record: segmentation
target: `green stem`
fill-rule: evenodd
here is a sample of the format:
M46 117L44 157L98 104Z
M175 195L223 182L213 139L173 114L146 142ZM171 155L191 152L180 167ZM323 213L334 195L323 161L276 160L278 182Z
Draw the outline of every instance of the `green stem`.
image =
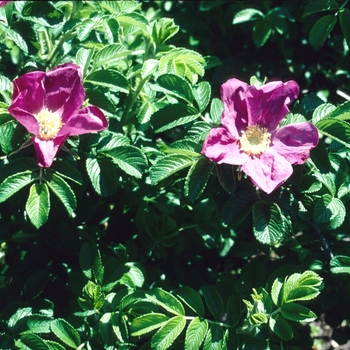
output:
M214 321L207 319L203 318L210 324L214 324L217 325L221 327L228 328L232 328L232 326L231 325L220 322ZM184 319L188 320L192 320L198 317L199 316L184 316Z
M340 7L336 13L335 14L336 17L339 13L346 5L349 1L350 0L346 0Z

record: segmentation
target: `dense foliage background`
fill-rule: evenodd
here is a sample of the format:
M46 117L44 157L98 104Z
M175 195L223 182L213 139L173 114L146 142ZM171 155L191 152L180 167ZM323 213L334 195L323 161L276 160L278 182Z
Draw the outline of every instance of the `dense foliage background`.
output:
M349 339L350 281L349 207L350 89L349 77L350 5L347 1L143 1L13 1L0 8L0 263L0 349L7 349L258 349L322 349L347 343ZM213 164L201 154L202 144L210 129L219 125L223 107L220 98L220 84L234 77L246 82L295 80L302 91L283 124L309 120L320 130L320 141L305 164L293 166L293 176L270 195L258 190L237 167ZM38 167L33 146L21 147L29 138L26 129L8 113L14 79L28 72L49 70L67 61L81 66L87 104L96 105L104 111L109 123L106 131L69 138L50 168ZM333 331L328 339L322 339L326 323Z

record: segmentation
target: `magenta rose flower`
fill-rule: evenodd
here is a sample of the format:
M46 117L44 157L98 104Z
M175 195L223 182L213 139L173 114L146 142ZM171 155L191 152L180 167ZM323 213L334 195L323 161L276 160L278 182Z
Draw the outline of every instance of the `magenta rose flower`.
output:
M0 1L0 7L2 7L6 5L8 3L12 1Z
M302 164L308 159L311 149L317 146L319 138L317 128L309 122L304 122L278 127L283 118L289 113L288 105L298 97L299 87L295 81L281 82L271 82L259 87L249 85L237 79L230 79L221 86L221 97L224 104L224 110L221 117L222 126L212 129L203 144L202 153L215 163L237 165L252 179L253 183L266 193L270 193L290 177L293 171L291 164Z
M107 121L102 111L97 106L90 106L81 108L85 97L85 92L81 80L81 71L79 66L71 63L66 63L55 68L48 72L36 71L28 73L18 78L13 81L13 91L12 102L9 108L9 112L33 135L32 139L35 149L39 165L43 167L50 167L59 149L69 136L79 135L104 130L107 126Z

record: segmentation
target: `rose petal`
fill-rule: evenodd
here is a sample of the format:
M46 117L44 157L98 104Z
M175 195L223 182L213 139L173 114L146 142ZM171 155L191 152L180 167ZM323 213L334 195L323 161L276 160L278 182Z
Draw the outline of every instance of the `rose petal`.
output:
M277 82L271 82L258 87L254 86L250 86L246 93L248 116L248 125L255 125L257 124L262 127L266 127L270 132L275 130L283 118L289 113L288 104L289 104L296 99L299 93L299 87L297 83L293 81L289 81L285 83L279 81Z
M65 136L57 137L52 140L42 140L36 137L32 137L33 142L38 162L38 165L42 167L50 167L60 147L64 142L66 140L66 136L64 135Z
M81 80L81 76L80 67L74 64L66 63L55 68L47 72L44 82L45 94L45 107L52 112L57 112L61 117L64 123L72 116L78 112L85 98L85 92Z
M247 154L240 151L238 142L229 132L226 128L222 127L217 127L219 128L212 129L208 135L203 145L202 153L211 160L219 164L223 163L228 164L236 165L240 165L246 162L249 157Z
M270 149L258 157L249 158L247 162L241 166L242 170L249 176L250 176L253 183L265 192L269 194L286 180L289 178L293 171L292 167L288 161L280 155L272 150Z
M67 123L63 126L58 135L64 135L64 134L73 136L103 130L107 127L108 123L102 111L98 107L94 106L90 106L80 110L77 114L70 118Z
M241 135L241 131L245 130L248 122L247 105L246 106L245 94L249 86L249 85L237 79L231 79L224 83L221 87L221 97L224 104L224 110L221 117L221 123L228 129L232 136L239 138Z
M287 125L277 130L273 136L271 147L274 151L283 156L286 160L292 164L302 164L309 158L310 150L317 146L319 139L317 128L312 124L308 122L302 122L297 124Z

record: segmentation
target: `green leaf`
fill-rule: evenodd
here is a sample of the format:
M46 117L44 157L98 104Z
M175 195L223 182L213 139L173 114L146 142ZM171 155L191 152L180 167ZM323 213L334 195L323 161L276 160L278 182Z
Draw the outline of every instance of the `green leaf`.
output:
M101 284L103 280L104 274L104 266L103 268L100 252L92 241L90 241L83 244L80 250L79 256L80 266L85 276L90 280Z
M74 193L71 188L64 179L59 176L55 174L52 174L51 178L46 182L50 189L59 199L65 207L69 215L71 215L74 211L76 207L76 198Z
M257 201L258 197L255 191L244 190L233 194L225 204L222 212L223 218L226 224L229 224L236 228L250 213L252 208Z
M253 29L253 41L256 47L258 48L263 46L269 38L272 32L271 24L266 20L261 20L263 21L258 21L255 25Z
M336 108L337 107L332 104L329 103L325 103L315 108L312 117L312 123L315 124L326 117L328 117L329 114L336 109Z
M24 333L26 334L21 334L20 339L22 344L24 344L28 349L37 350L51 350L50 346L41 338L37 335L36 334Z
M96 67L104 66L105 68L110 67L116 64L120 59L124 58L132 53L130 50L126 50L126 48L122 45L118 43L114 43L104 47L104 48L97 52L94 58L93 63L94 67L98 68ZM118 20L119 22L119 17Z
M101 137L96 148L98 153L118 147L123 146L129 146L130 142L129 138L122 134L118 133L114 133L106 135L105 135Z
M194 162L190 169L186 178L184 190L186 197L192 202L199 198L199 197L203 192L205 188L209 178L211 171L213 167L213 163L206 158L202 157L195 162Z
M339 16L340 25L342 30L342 31L347 43L348 47L350 47L350 11L348 8L344 8L340 11Z
M6 77L2 75L0 77L0 96L1 94L6 104L9 105L11 102L11 98L13 90L13 88L11 80Z
M155 163L150 169L150 176L152 186L157 184L164 179L181 170L192 165L194 161L191 157L184 155L175 154L171 154L162 158Z
M330 262L330 269L332 273L337 274L342 273L346 273L350 274L350 258L349 256L341 255L335 255Z
M228 164L216 164L216 168L218 176L219 181L224 190L229 193L232 194L236 191L236 182L235 175L236 167L232 165Z
M338 106L332 110L331 110L327 116L327 119L331 119L333 118L343 120L350 119L350 101L346 101Z
M138 148L134 146L128 145L130 146L124 146L116 147L112 149L102 152L112 158L113 163L117 164L122 170L128 174L137 178L141 178L146 169L147 165L147 160L145 156L142 151Z
M317 317L311 310L306 307L303 306L295 303L287 303L283 305L282 305L280 309L281 313L283 317L289 320L300 322L310 322L314 321Z
M311 45L314 49L318 49L323 43L332 30L335 25L337 21L337 16L335 16L331 14L324 16L318 20L317 21L312 27L309 33L309 41Z
M224 108L223 102L219 99L217 98L213 98L211 103L210 110L210 115L212 120L214 124L219 125L221 121L221 116L223 112Z
M96 23L92 20L88 18L88 19L83 20L77 28L77 37L79 41L84 41L90 34L94 27Z
M44 182L40 184L36 183L31 186L28 199L26 203L26 211L33 225L37 228L41 227L48 219L50 208L50 199L48 187Z
M184 348L186 350L199 350L201 345L202 344L208 329L208 321L204 319L203 320L198 317L195 317L190 323L187 329L186 334Z
M158 331L151 339L151 347L157 350L165 350L169 348L175 340L180 334L186 325L186 321L183 316L176 316L167 321Z
M66 162L62 161L55 161L50 168L50 170L52 170L56 172L59 176L65 178L74 182L82 186L83 182L82 176L79 170L70 164Z
M314 177L327 188L331 195L334 196L336 192L336 187L334 179L334 174L331 172L325 173L316 171L313 173L313 177ZM311 188L311 191L313 187L315 190L318 186L317 187L317 182L314 182L314 184ZM308 193L307 190L306 193Z
M105 22L103 22L104 30L104 34L109 44L116 43L118 40L119 26L119 22L114 18L110 18Z
M141 288L143 285L145 281L144 275L140 269L132 263L126 263L125 265L129 270L120 278L119 283L129 286L131 288L137 288L135 287Z
M45 340L45 343L49 345L49 349L52 350L66 350L64 346L63 346L57 342L49 340Z
M271 317L270 316L269 323L270 329L278 336L284 340L287 341L291 340L293 337L293 331L290 325L282 315L278 314Z
M51 329L54 334L64 343L70 347L76 349L81 344L81 340L79 334L73 327L73 326L63 319L57 319L51 322Z
M23 172L12 175L5 179L0 185L0 203L3 202L9 198L17 192L22 188L38 179L38 175L33 172L28 170Z
M204 111L208 105L211 97L211 86L209 82L203 81L199 83L194 88L193 93L198 106L200 112Z
M39 314L34 314L32 315L21 318L21 320L25 320L26 328L29 330L24 332L26 333L51 333L50 326L52 319L49 317L45 315Z
M272 285L271 292L271 297L273 302L276 306L280 306L283 300L283 280L282 282L281 278L276 278L273 283Z
M191 309L199 316L202 317L204 316L204 305L202 300L200 296L195 290L190 287L186 286L184 286L179 289L176 292L177 297Z
M321 120L320 121L316 123L316 127L318 128L320 132L329 137L344 145L349 148L350 148L350 124L344 121L336 119L327 119L329 118Z
M218 292L214 287L210 286L204 286L200 289L202 289L205 300L207 305L215 320L219 322L221 321L224 313L224 306L223 301L219 293Z
M176 315L185 315L185 311L180 301L174 296L168 292L163 290L160 288L154 288L147 292L146 295L147 299L156 304L160 306L169 312Z
M133 336L140 336L144 334L148 333L163 326L169 319L169 317L163 314L157 313L148 313L135 318L132 322L130 328L132 337Z
M7 33L8 38L12 40L23 52L26 55L28 55L28 47L26 42L21 35L20 35L15 31L11 29L7 29L6 33Z
M104 197L115 194L118 184L117 175L115 167L112 162L110 158L104 157L98 157L96 158L87 158L86 163L86 168L93 187L98 194Z
M314 299L320 292L320 287L322 283L322 278L312 271L306 271L302 274L296 273L288 277L285 282L283 288L283 302L292 302L297 301L310 300Z
M116 92L120 91L125 93L129 93L129 85L127 79L120 73L116 70L112 69L106 69L104 70L94 71L85 78L85 82L93 84L95 86L100 86L109 90Z
M165 18L163 17L153 23L152 34L153 39L156 45L158 46L165 43L165 42L177 33L179 29L179 25L175 25L174 20L170 18Z
M123 13L116 18L121 26L123 27L134 26L139 28L143 30L143 31L147 31L147 27L149 24L148 20L144 16L139 13L135 12L127 13L120 12Z
M319 0L315 1L307 1L305 9L302 18L320 12L339 9L339 6L336 0Z
M319 199L315 203L313 215L316 222L323 223L329 222L332 228L336 228L340 226L343 222L345 218L346 212L344 205L340 199L334 198L329 194L325 194Z
M166 106L154 113L151 118L151 123L154 128L156 133L159 133L168 130L177 126L183 125L192 121L196 120L199 116L199 112L193 107L189 105L181 103L177 103Z
M121 343L125 343L128 337L128 330L127 330L124 318L118 313L113 312L111 313L104 313L102 317L100 318L99 323L99 331L105 344L108 345L114 345L118 339Z
M337 197L340 198L341 198L347 195L350 191L350 181L344 183L342 183L339 188L338 190Z
M282 224L283 220L282 213L279 207L276 203L269 204L262 201L258 201L254 206L252 211L253 217L253 229L255 237L261 242L265 244L272 244L284 238L286 233Z
M235 24L241 23L249 21L253 21L264 18L264 14L260 11L256 9L252 8L248 8L240 11L234 16L233 21L232 23Z
M160 91L170 95L184 100L188 102L188 103L192 103L194 98L191 86L185 79L173 74L164 74L159 76L156 82L157 84L152 85L152 89L156 91Z
M222 327L217 324L211 324L206 336L203 346L203 350L220 350L222 349L223 341L223 327Z

